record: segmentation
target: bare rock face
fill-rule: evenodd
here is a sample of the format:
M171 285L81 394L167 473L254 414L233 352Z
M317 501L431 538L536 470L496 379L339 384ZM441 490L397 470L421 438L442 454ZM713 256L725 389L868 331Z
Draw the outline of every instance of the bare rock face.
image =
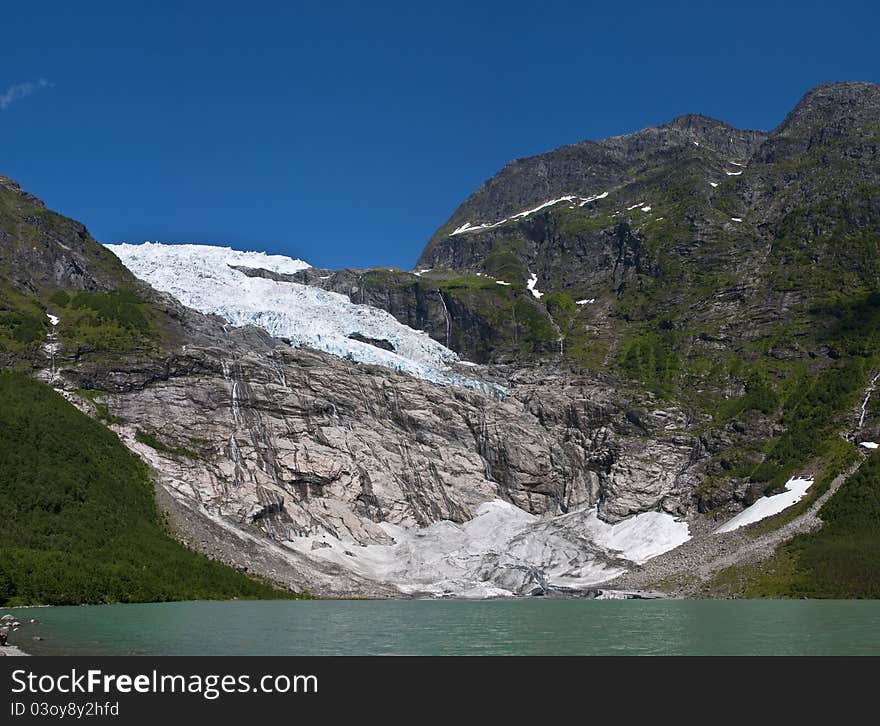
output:
M595 508L609 524L650 509L684 514L689 498L681 483L692 464L695 438L663 430L680 424L678 412L656 411L634 415L632 405L601 384L539 369L515 376L503 401L464 389L439 386L408 376L272 341L242 346L243 331L231 331L226 348L189 346L160 367L164 375L77 367L64 372L71 383L111 392L101 398L116 422L112 426L129 447L155 468L161 484L179 505L196 514L216 531L205 542L232 541L235 546L212 551L243 565L236 539L264 543L258 561L246 561L248 568L322 594L388 595L388 586L373 572L359 572L359 549L394 546L401 534L437 525L459 527L474 519L483 504L505 501L540 522ZM500 566L496 553L484 552L472 576L505 592L517 572L534 586L536 565L517 561ZM342 566L321 556L331 554L329 542L345 548ZM410 573L403 567L394 577L406 587ZM291 548L289 543L308 540L308 547ZM596 554L582 547L584 558ZM459 582L449 592L467 588Z

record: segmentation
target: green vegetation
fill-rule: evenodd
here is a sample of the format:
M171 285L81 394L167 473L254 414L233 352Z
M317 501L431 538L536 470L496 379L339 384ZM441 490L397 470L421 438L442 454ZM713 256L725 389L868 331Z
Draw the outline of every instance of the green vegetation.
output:
M651 332L638 336L633 336L626 341L617 359L617 363L628 377L648 383L653 390L661 393L669 391L671 385L681 369L680 357L676 350L676 337L673 331Z
M170 446L166 444L153 435L138 429L135 434L135 439L139 442L151 447L155 450L164 453L179 457L183 457L191 459L200 459L204 458L201 454L188 448L180 446Z
M110 293L78 292L71 296L63 292L54 294L49 301L63 309L59 331L61 342L68 348L106 352L118 352L146 346L161 336L154 322L151 307L145 303L132 290L122 289Z
M871 455L818 512L824 524L818 531L800 535L781 547L770 561L760 568L737 573L731 570L721 575L727 582L739 576L743 595L751 597L796 597L829 598L845 597L880 598L880 477L880 453Z
M0 549L0 602L12 605L41 603L64 604L194 599L286 597L284 593L182 547L167 533L155 503L149 471L108 429L80 412L52 390L23 373L0 372Z
M34 298L20 294L7 285L0 283L0 353L29 356L38 352L48 332L48 325L45 311Z
M781 418L785 431L772 445L763 464L754 471L751 477L753 481L773 482L775 488L781 487L795 466L814 456L836 428L836 416L838 412L854 407L865 384L867 376L866 359L852 358L824 371L807 384L801 394L788 402Z
M111 414L108 405L99 400L102 396L106 395L106 391L101 391L89 389L81 389L77 392L81 397L87 399L93 406L95 410L95 414L97 418L107 424L114 424L125 423L122 419Z
M601 209L601 202L595 202L585 207L576 207L572 209L564 205L558 205L550 211L551 217L556 221L558 234L570 237L586 233L595 233L611 228L621 220L612 216L611 205L606 204L604 209Z
M487 274L499 280L505 281L514 285L523 283L528 276L526 267L519 257L510 249L502 247L497 248L484 259L484 267Z
M814 483L800 501L780 513L762 520L748 527L745 531L749 536L756 537L776 529L806 512L818 498L825 494L834 479L847 471L862 459L858 447L838 436L833 436L824 443L819 456L812 467L821 472L814 479Z
M424 283L442 292L449 304L470 316L474 327L466 332L467 338L462 337L462 330L457 326L453 331L452 347L479 357L491 349L521 356L546 353L557 350L557 333L543 305L522 288L523 273L508 268L512 282L496 272L499 278L512 284L500 286L494 279L484 276L459 274L445 278L432 278ZM502 268L512 262L507 253L500 253L492 259ZM491 339L480 337L476 330L491 331Z
M606 351L605 347L596 342L595 335L585 328L583 318L573 296L568 290L548 292L542 299L548 313L555 322L564 339L564 358L575 367L587 369L597 369L603 364Z

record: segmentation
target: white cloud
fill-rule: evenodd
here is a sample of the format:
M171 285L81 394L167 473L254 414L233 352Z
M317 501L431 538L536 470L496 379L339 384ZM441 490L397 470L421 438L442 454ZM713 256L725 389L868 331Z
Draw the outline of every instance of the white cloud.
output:
M4 111L13 103L51 85L47 80L42 78L36 81L29 81L11 85L0 96L0 111Z

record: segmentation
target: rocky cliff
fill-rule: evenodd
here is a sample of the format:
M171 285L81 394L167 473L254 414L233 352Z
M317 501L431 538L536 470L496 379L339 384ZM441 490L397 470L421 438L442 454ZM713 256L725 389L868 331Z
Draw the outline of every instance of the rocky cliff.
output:
M85 409L98 405L115 432L158 471L160 484L189 510L227 528L225 538L248 538L274 546L280 561L265 566L238 555L235 563L273 576L284 567L289 582L317 593L342 595L373 594L397 588L405 592L451 593L485 587L521 592L536 588L535 574L550 565L531 551L511 560L526 581L515 583L509 569L486 564L499 554L488 545L453 554L471 560L456 570L456 583L443 584L434 573L400 570L392 583L384 582L375 567L359 563L364 547L377 545L394 561L412 555L394 546L404 533L440 523L465 525L488 503L506 501L551 529L570 513L597 510L609 524L644 511L666 512L670 522L689 513L693 483L699 476L701 448L681 410L638 407L595 379L573 379L559 372L522 372L508 382L510 394L500 401L479 393L429 382L265 339L245 345L232 333L212 348L190 346L165 361L121 371L97 364L60 369L62 377L78 390L94 391L93 400L79 399ZM582 572L621 557L595 544L554 567L557 584L584 579ZM348 558L349 572L329 556L341 554ZM513 523L503 522L497 529L507 531Z

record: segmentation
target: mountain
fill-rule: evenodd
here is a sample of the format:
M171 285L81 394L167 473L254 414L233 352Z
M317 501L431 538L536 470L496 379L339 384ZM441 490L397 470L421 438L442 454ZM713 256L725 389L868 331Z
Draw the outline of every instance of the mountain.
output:
M429 241L413 274L397 273L381 282L375 270L354 277L360 296L417 326L407 300L442 300L452 314L444 332L429 311L421 315L425 330L461 353L476 328L484 342L480 362L555 362L579 371L607 374L676 402L700 416L728 412L732 421L713 443L712 479L699 490L700 509L709 510L738 495L749 498L769 484L778 488L796 459L791 441L810 438L791 429L776 442L797 401L788 394L827 386L840 393L829 409L810 410L822 432L829 430L873 365L878 274L877 209L880 93L875 83L844 83L819 87L808 93L777 129L769 133L741 131L704 117L687 116L632 135L579 144L511 163L469 197ZM352 296L352 273L338 273L325 281ZM768 462L766 440L778 444Z
M101 248L80 225L51 213L9 181L4 187L1 354L104 426L151 470L158 504L178 539L202 553L290 589L332 596L464 595L585 595L612 588L689 594L860 595L877 592L876 536L858 506L880 491L874 469L880 421L874 388L880 368L880 293L878 289L880 85L848 82L814 88L773 132L742 131L703 116L685 116L635 134L579 144L511 163L472 194L429 241L414 272L384 269L324 271L296 260L206 246L124 245ZM6 501L18 502L22 491L10 489Z

